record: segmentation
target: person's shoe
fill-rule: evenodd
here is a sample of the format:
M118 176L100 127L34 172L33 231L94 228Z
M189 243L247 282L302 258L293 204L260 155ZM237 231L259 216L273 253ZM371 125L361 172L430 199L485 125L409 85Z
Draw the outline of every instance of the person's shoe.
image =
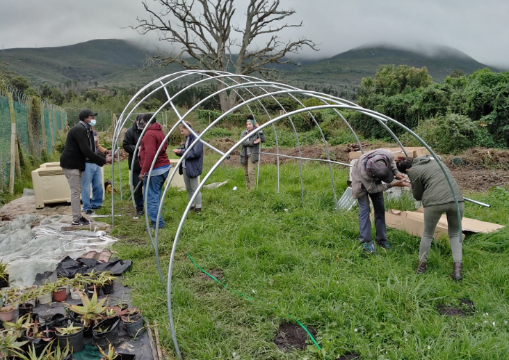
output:
M194 211L196 213L201 213L201 210L203 209L199 208L195 208Z
M461 281L462 279L462 263L460 262L454 262L453 271L451 277L453 280L457 281Z
M137 210L137 214L136 217L139 217L137 218L144 216L144 210Z
M88 210L84 213L87 215L95 215L95 212L92 210Z
M374 254L375 252L375 246L373 242L371 240L370 242L364 243L362 245L362 249L364 253L370 254Z
M387 242L389 241L384 241L386 242L378 242L377 245L387 250L389 250L391 247L389 243Z
M93 210L97 210L102 208L102 206L98 206L96 207L92 207Z
M424 274L426 272L427 262L425 262L419 261L416 269L416 273L419 274Z
M78 220L80 221L73 221L72 224L74 226L79 226L90 225L90 221L87 219L83 217L82 217Z

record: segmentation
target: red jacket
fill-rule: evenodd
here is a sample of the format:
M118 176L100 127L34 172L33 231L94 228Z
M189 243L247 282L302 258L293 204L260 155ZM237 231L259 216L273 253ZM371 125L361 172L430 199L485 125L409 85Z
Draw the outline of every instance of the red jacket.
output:
M141 174L148 173L155 155L160 146L163 141L165 136L162 130L162 126L158 123L153 123L148 128L141 142L139 154L139 160L141 168ZM166 153L167 147L167 142L165 141L160 153L158 155L153 169L170 164L170 162Z

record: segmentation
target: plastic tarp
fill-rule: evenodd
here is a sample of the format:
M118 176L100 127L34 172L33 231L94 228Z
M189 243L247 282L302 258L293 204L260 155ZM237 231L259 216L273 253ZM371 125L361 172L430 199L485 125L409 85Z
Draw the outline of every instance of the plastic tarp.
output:
M73 232L64 231L71 219L67 216L58 215L42 218L36 215L25 214L20 216L11 222L0 227L0 261L8 264L7 269L9 273L11 286L28 286L33 284L37 274L55 270L62 259L68 257L77 258L90 251L100 252L106 247L114 243L117 239L109 236L103 231L77 231Z
M84 274L85 273L90 273L93 269L96 272L102 272L107 271L111 272L114 276L118 276L129 270L132 265L132 260L118 260L111 262L101 263L94 259L86 258L79 258L75 260L69 257L65 257L57 266L57 273L59 277L73 278L78 273Z

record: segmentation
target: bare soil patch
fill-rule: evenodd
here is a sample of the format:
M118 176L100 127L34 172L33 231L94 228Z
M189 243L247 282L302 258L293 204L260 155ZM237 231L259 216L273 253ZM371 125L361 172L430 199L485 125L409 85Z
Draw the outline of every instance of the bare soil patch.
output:
M474 304L471 300L467 299L459 299L459 307L450 306L441 304L436 307L441 315L452 316L457 316L461 317L472 316L475 310Z
M469 169L471 170L459 169L450 169L461 189L464 189L482 192L486 192L495 186L509 187L509 170L491 170L485 169L477 170Z
M284 323L280 324L278 331L274 339L275 345L281 350L285 352L291 351L295 349L301 350L305 348L308 335L304 329L296 324L288 323ZM316 336L316 332L313 328L309 327L306 329L311 333L313 337Z
M342 356L335 360L348 360L361 359L361 355L354 353L350 353Z
M223 278L224 276L223 270L219 269L215 269L213 270L207 271L210 275L214 276L218 280ZM198 277L205 280L209 280L214 281L211 277L206 274L202 272L201 271L198 275Z

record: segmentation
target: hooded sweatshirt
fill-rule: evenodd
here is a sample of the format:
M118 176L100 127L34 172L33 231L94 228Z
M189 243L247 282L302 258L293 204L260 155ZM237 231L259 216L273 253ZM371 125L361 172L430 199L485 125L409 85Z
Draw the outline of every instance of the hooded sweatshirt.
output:
M444 174L437 161L431 155L425 155L414 159L411 167L407 173L412 184L412 192L415 199L422 201L424 207L449 203L455 201L450 187ZM448 168L442 163L451 182L458 201L463 202L463 198L462 193L459 187Z
M356 199L360 198L367 193L379 193L387 190L393 186L390 184L383 183L377 178L372 176L368 173L370 170L369 165L375 160L383 160L392 172L395 174L399 173L394 159L394 155L390 150L384 149L377 149L364 153L354 165L352 172L352 197Z
M141 141L139 156L139 160L141 168L141 175L149 172L152 162L163 140L164 144L158 156L154 165L154 169L164 166L170 165L170 162L166 153L167 147L167 143L164 139L165 136L162 130L162 126L157 122L150 125L146 131L144 136Z

